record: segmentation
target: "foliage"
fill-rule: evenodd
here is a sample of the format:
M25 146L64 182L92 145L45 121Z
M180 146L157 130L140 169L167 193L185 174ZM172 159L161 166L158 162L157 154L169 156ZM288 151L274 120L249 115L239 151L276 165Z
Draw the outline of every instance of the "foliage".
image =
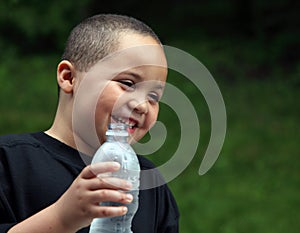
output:
M170 0L162 1L154 0L144 5L134 0L124 1L112 1L82 0L63 1L55 0L46 2L37 0L5 0L0 2L0 30L1 34L0 45L3 57L7 54L28 54L61 52L68 34L72 27L85 17L99 13L115 13L131 15L148 23L161 37L165 44L173 37L182 38L192 35L196 38L203 36L218 38L222 42L222 38L242 40L245 38L259 41L268 46L270 42L275 46L264 51L272 61L273 54L283 53L281 59L286 63L294 62L299 56L300 47L298 42L299 32L298 2L277 0L271 4L267 1L252 0L242 1L232 0L228 1L216 0L211 1L203 0L174 1Z
M32 0L28 1L20 0L7 0L1 2L0 26L1 32L1 46L16 47L18 51L28 54L33 54L37 52L41 52L46 53L55 50L63 48L63 44L66 39L69 32L74 25L82 18L86 15L85 7L89 2L89 0L73 1L62 1L56 0L45 2L47 1Z

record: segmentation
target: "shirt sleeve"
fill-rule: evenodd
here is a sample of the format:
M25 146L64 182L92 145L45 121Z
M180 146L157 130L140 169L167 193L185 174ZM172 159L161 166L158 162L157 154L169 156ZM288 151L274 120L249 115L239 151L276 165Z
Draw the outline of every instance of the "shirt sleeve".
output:
M8 207L8 201L7 203L6 198L3 194L3 191L0 185L0 233L5 233L12 227L17 223L11 218L10 209L11 209L9 205Z
M0 233L7 233L9 229L13 227L15 224L0 224Z
M0 148L0 233L6 233L10 228L16 224L16 223L13 212L6 193L4 189L7 189L8 185L8 172L5 166L6 162L5 158L5 154L3 148Z

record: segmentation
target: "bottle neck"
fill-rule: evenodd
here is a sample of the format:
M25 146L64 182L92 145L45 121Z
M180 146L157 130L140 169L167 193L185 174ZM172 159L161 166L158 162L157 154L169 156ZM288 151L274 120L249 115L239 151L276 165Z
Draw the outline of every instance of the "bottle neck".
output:
M127 130L127 126L123 123L111 123L108 125L108 129L106 133L107 141L110 142L114 142L127 143L128 134Z
M107 135L107 142L114 142L127 143L128 136L111 135Z

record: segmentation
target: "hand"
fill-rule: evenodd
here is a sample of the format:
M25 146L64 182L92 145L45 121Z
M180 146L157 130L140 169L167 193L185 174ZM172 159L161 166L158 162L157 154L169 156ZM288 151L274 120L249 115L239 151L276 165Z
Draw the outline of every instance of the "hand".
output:
M90 224L93 218L108 217L120 216L126 214L127 210L126 206L100 206L99 203L106 201L117 202L127 204L132 201L132 195L121 192L130 190L132 185L128 181L107 176L108 173L114 172L120 169L120 164L115 162L104 162L87 166L82 171L69 188L54 205L56 209L59 219L61 219L63 225L68 229L76 231Z

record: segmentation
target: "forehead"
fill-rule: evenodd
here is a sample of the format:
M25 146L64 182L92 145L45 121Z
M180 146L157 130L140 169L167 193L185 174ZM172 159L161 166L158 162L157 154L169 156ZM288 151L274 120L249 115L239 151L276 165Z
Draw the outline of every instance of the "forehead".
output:
M119 53L127 54L129 59L136 60L140 59L140 63L144 61L145 64L155 64L160 66L167 67L167 63L164 51L162 46L157 40L152 37L148 35L144 35L136 33L121 33L117 50L116 52Z
M166 82L167 74L167 69L168 68L159 66L151 65L145 65L143 66L135 67L124 71L120 73L120 77L121 76L124 78L132 78L138 82L149 81L156 81L164 83Z
M134 33L130 33L126 34L124 32L122 37L121 35L117 50L112 53L94 65L87 73L90 77L93 73L99 77L99 73L103 77L111 78L115 76L124 72L130 73L130 71L144 78L161 81L165 82L167 74L167 63L163 48L155 39L150 36L143 35Z

